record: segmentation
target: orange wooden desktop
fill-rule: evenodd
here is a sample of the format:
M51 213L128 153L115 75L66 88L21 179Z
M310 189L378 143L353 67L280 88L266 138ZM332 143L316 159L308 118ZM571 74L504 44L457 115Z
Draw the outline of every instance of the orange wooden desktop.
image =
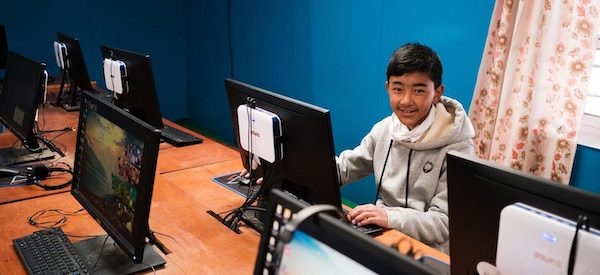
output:
M231 191L211 181L213 177L242 169L242 165L237 151L201 135L191 132L203 138L204 142L200 144L178 148L164 143L160 146L149 224L151 229L156 232L158 238L173 252L163 256L167 262L165 268L158 270L161 274L203 273L218 274L252 274L260 237L258 233L248 227L241 226L242 235L229 230L206 212L212 210L218 213L233 209L241 205L245 199ZM27 223L27 217L40 210L58 208L67 211L76 211L83 207L65 189L60 193L44 191L34 186L0 188L0 274L24 274L25 270L12 244L13 239L32 233L38 229ZM85 212L80 215L70 217L63 229L67 233L84 236L105 234L101 227ZM412 247L423 254L431 255L449 263L449 256L408 237L396 230L389 230L375 239L387 245L395 244L401 237L409 240ZM77 113L68 113L61 109L47 106L42 114L46 117L47 129L62 128L66 125L77 125ZM60 137L58 141L66 147L67 157L62 160L72 165L74 156L75 130ZM10 133L0 134L0 144L9 144L15 140ZM53 181L60 181L70 178L64 175ZM164 122L175 127L181 127L168 121ZM79 238L70 238L75 243ZM406 250L401 246L401 252Z

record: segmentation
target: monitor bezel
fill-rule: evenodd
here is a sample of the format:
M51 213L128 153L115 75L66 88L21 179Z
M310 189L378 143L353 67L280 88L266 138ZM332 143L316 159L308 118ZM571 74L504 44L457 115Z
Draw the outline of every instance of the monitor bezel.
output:
M523 203L568 219L576 221L580 213L585 213L589 219L589 226L600 230L600 195L592 193L570 186L560 184L547 179L529 174L506 167L502 167L490 161L482 160L476 157L455 151L451 151L447 155L449 219L451 270L452 274L471 274L476 271L476 264L482 260L495 265L500 212L504 207L517 202Z
M135 262L142 262L146 240L149 232L149 226L148 221L154 184L160 137L160 131L126 112L105 101L88 91L82 91L81 106L74 164L74 176L71 193L86 210L115 241ZM138 195L136 203L134 222L130 239L124 235L104 217L100 211L90 202L85 197L79 187L79 175L82 141L85 129L83 117L87 108L94 108L97 113L121 128L144 141L143 157L141 164Z
M37 76L35 83L36 90L31 102L27 102L24 107L27 108L27 112L24 112L26 116L24 120L23 126L20 125L11 118L7 118L3 115L9 116L11 114L4 114L4 111L0 111L0 122L14 134L29 150L36 151L42 148L38 141L34 130L37 111L39 103L42 102L43 94L43 89L42 82L44 78L44 73L46 66L44 63L36 61L12 51L8 51L8 57L7 68L4 81L4 87L2 93L0 96L0 107L4 102L4 96L8 92L19 94L24 92L22 91L13 91L13 84L11 79L14 72L10 69L10 62L15 59L19 59L23 62L28 64Z
M8 45L5 26L6 25L0 24L0 69L5 69L7 65L8 57Z
M319 213L303 221L297 229L373 271L379 274L439 274L429 267L373 239L367 235L357 231L344 222L326 213ZM266 265L267 253L275 252L270 247L269 240L275 231L273 225L276 215L277 204L289 209L293 213L297 213L308 205L294 198L284 191L278 190L273 190L270 201L267 218L261 239L254 270L255 275L263 274L263 268L279 268ZM274 246L277 247L279 241L278 237ZM284 224L279 224L280 229ZM277 254L271 257L276 258Z

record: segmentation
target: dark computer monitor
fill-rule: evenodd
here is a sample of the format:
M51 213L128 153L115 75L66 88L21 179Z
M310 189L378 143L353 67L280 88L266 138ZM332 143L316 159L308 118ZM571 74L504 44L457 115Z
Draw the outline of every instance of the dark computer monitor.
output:
M82 94L82 102L79 119L74 165L74 174L71 193L86 210L102 227L121 249L115 251L115 257L122 257L117 253L122 251L129 261L115 261L127 264L145 262L139 268L150 268L144 264L154 265L155 255L149 253L156 254L146 241L150 231L148 223L160 136L158 130L100 98L101 97L84 90ZM120 266L113 266L115 262L107 259L107 247L102 248L102 241L90 241L90 243L96 244L100 243L100 247L88 250L92 253L99 253L103 248L103 252L98 269L115 269L120 271L115 274L123 274ZM83 259L89 258L95 261L96 257L83 257ZM101 268L103 260L106 264ZM76 248L83 241L76 244Z
M5 27L4 25L0 25L0 69L5 69L6 67L8 55L8 45L7 40Z
M268 184L276 188L287 190L306 202L313 204L329 204L341 207L341 199L336 166L330 115L328 110L297 100L231 79L226 79L225 84L236 136L242 159L246 169L249 169L248 162L248 151L242 150L239 130L237 108L247 103L249 98L253 99L256 107L278 115L283 133L281 140L283 144L283 158L273 163L266 163L270 176L264 180L271 180Z
M245 168L249 171L248 158L249 152L242 149L240 137L237 110L239 106L247 104L250 98L254 103L256 107L274 113L279 117L283 134L281 140L283 147L283 158L272 163L263 162L262 166L264 181L264 190L261 195L265 203L271 188L276 188L288 191L303 200L311 204L329 204L341 207L340 187L338 181L333 142L330 114L328 110L237 81L232 79L225 79L225 85L236 137Z
M516 202L520 202L570 220L577 221L580 214L587 215L589 224L592 228L600 229L600 196L574 187L559 184L546 179L508 168L502 167L492 162L483 160L457 152L450 152L447 157L449 219L451 270L451 274L477 274L476 265L482 261L492 264L496 264L496 255L500 212L503 208Z
M200 138L164 124L163 124L161 112L152 69L150 55L138 53L106 46L101 46L102 55L104 59L123 61L126 73L126 77L122 81L126 82L124 92L115 97L114 104L146 122L147 123L161 130L161 135L164 140L176 146L185 146L200 143L204 140Z
M57 42L63 43L67 47L66 64L65 68L69 81L69 90L63 95L59 95L56 106L57 105L63 106L66 110L77 110L79 103L79 95L83 89L89 91L93 90L88 72L80 45L79 39L70 36L61 32L57 32Z
M280 245L282 228L293 219L297 212L305 208L306 204L279 190L273 190L271 194L265 227L262 233L254 271L254 275L265 274L438 274L428 266L400 253L396 250L385 246L369 237L356 231L347 224L323 213L311 216L302 222L294 232L291 240L284 245Z
M114 102L117 106L126 110L135 116L158 129L163 128L163 123L152 68L150 55L138 53L106 46L101 46L102 55L104 59L110 59L119 60L125 63L127 72L126 78L128 90L118 96Z
M36 123L38 107L43 101L46 75L45 74L45 64L28 58L13 52L9 52L7 66L4 83L4 88L0 95L0 122L14 134L21 142L23 146L13 146L0 150L0 162L4 165L10 165L39 160L53 158L54 154L48 150L43 145L38 142L37 127Z

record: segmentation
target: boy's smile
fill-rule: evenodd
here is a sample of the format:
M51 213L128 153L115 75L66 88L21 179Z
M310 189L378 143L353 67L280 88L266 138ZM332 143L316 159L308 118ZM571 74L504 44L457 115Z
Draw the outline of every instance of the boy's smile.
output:
M433 82L426 73L415 72L397 76L391 76L386 83L386 88L389 97L391 108L400 121L411 130L420 124L427 116L432 104L439 102L441 96L445 87L442 84L436 89Z

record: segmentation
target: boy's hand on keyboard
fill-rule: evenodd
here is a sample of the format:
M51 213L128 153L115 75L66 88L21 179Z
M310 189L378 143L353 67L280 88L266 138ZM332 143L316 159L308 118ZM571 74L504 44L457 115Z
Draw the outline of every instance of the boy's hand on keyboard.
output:
M368 204L362 205L356 207L349 212L347 216L348 220L354 224L356 224L359 226L363 226L369 224L375 224L381 227L387 227L388 223L388 219L387 212L383 209L376 206L372 204Z

